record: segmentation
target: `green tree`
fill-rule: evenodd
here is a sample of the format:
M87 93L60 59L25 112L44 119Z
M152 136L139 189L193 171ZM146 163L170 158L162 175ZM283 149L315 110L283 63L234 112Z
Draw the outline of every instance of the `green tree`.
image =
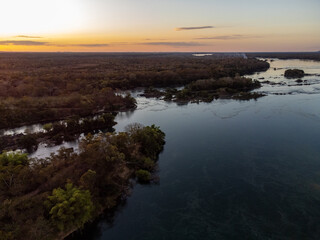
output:
M89 189L92 193L92 190L94 190L96 182L96 172L90 169L80 177L80 183L85 189Z
M146 170L151 171L155 168L155 162L149 158L147 157L140 157L142 158L138 159L139 164L141 168Z
M49 212L51 222L61 231L65 231L73 227L81 228L92 216L94 206L92 202L91 197L90 191L86 190L82 190L74 186L70 183L65 185L65 189L60 188L54 189L51 196L49 196L45 204Z
M29 166L29 160L27 155L19 152L5 152L2 154L0 154L0 189L3 193L5 195L15 194L23 192L20 188L23 184L23 180L25 177L27 178L30 169Z
M139 182L142 183L149 183L151 180L151 173L148 171L140 169L141 170L136 171L136 176Z
M0 240L10 240L14 239L13 236L14 235L10 232L5 232L0 230Z
M28 155L20 152L5 152L1 154L0 155L0 165L3 166L10 166L8 165L15 166L21 165L25 166L29 164L28 157Z
M140 125L135 124L130 126L127 129L133 138L136 143L140 144L141 148L141 152L151 159L156 159L158 154L163 150L163 146L165 142L165 136L164 132L161 131L159 127L157 127L154 125L143 127Z

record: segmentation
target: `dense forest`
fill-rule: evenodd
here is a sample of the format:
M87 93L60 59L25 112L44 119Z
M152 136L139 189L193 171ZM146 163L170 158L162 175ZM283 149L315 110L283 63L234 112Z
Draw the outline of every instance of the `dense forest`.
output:
M124 96L116 95L112 89L105 88L88 95L82 95L78 93L74 93L65 95L38 97L27 97L29 96L11 98L13 97L2 98L0 104L0 110L1 114L0 119L0 128L16 127L23 125L60 120L72 117L82 117L107 112L113 112L134 109L136 104L134 99L128 95Z
M258 71L264 71L270 67L267 62L251 58L247 59L240 57L217 55L203 58L195 57L190 54L79 54L57 53L0 53L0 60L0 118L0 129L34 123L55 121L72 117L83 117L99 113L121 111L135 108L135 100L128 95L124 96L116 94L116 89L126 90L138 87L163 87L182 86L201 79L217 79L252 73Z
M147 183L153 180L153 173L156 168L156 161L163 148L165 135L157 126L143 126L135 124L127 127L127 131L116 134L110 133L86 136L80 143L80 152L76 153L71 149L60 149L58 153L46 159L29 159L27 154L17 152L13 153L5 152L0 155L0 239L12 240L23 239L60 239L82 226L106 209L112 209L117 203L129 187L129 178L136 177L138 182Z
M47 97L69 95L73 93L77 93L81 95L89 95L94 93L98 90L106 88L130 89L138 87L183 85L199 79L228 77L232 77L238 74L242 75L265 70L269 67L268 63L251 58L247 59L240 57L221 57L209 56L204 58L194 57L190 54L172 55L129 55L121 54L117 55L107 54L83 54L31 53L27 54L19 53L0 53L0 97Z

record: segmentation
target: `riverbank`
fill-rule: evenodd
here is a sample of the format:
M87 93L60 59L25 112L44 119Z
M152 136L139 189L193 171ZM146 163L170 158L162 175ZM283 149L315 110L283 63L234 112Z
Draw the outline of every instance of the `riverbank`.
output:
M134 170L126 167L124 171L120 171L121 173L121 178L123 178L127 183L127 185L123 185L121 190L118 191L120 192L112 196L109 196L109 205L100 208L95 214L92 218L92 221L103 214L108 212L112 212L115 211L117 206L123 201L125 201L130 194L130 192L133 187L130 182L128 181L134 177ZM57 240L63 240L67 238L68 237L72 237L72 234L78 231L81 231L81 228L76 227L72 229L65 233L61 233L56 239Z
M128 126L127 131L115 134L109 133L102 133L94 136L89 134L79 143L80 147L79 153L74 152L73 149L60 149L56 154L44 159L29 159L26 154L17 152L0 154L0 176L2 180L0 184L1 193L0 198L1 203L0 220L1 234L8 239L61 239L72 232L82 227L85 223L98 216L104 211L108 211L116 206L120 197L124 197L124 194L130 185L129 180L133 178L139 182L148 183L152 182L154 178L153 174L156 168L158 155L163 150L165 134L157 126L144 126L137 124ZM149 178L141 178L140 172L148 173Z

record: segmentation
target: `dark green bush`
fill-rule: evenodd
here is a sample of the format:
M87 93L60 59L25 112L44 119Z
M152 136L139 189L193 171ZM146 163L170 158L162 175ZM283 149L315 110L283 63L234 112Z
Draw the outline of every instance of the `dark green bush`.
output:
M151 180L151 173L149 171L140 169L141 170L136 171L136 176L139 182L142 183L149 183Z

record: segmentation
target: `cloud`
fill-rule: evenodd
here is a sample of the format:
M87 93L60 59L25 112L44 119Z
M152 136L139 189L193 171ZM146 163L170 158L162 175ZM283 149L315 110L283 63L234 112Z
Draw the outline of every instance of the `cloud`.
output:
M230 40L243 39L256 38L260 38L261 36L244 35L238 34L235 34L231 35L216 36L210 37L204 37L196 38L194 39L201 40Z
M213 26L198 26L196 27L183 27L175 28L175 31L180 31L191 30L195 30L208 29L216 28Z
M169 40L164 38L160 39L155 39L147 38L143 40L148 41L166 41Z
M0 41L0 45L8 45L25 46L35 46L48 45L48 42L41 42L35 41L31 41L25 40L27 41L15 41L11 40L13 41Z
M142 42L144 43L139 43L139 45L145 45L160 46L164 46L181 47L198 46L203 46L207 45L207 44L195 42Z
M21 41L11 40L8 40L4 41L0 41L0 45L5 45L26 46L45 46L66 47L79 47L90 48L107 47L113 45L140 45L159 46L180 47L205 46L209 45L207 43L195 42L186 42L162 41L140 42L120 42L108 44L60 44L47 42L39 41L33 41L29 40Z
M85 47L89 48L102 47L106 47L110 45L108 44L59 44L46 42L40 41L36 41L26 40L22 41L18 40L8 40L4 41L0 41L0 45L6 45L25 46L47 46L66 47Z
M18 35L14 37L17 38L43 38L40 36L34 36L22 35Z
M108 44L71 44L70 46L86 47L94 47L92 48L97 47L106 47L111 45Z

